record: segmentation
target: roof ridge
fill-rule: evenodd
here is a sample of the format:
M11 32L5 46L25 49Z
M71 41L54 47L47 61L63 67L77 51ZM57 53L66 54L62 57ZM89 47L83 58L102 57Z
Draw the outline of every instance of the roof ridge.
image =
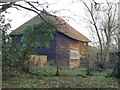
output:
M54 23L59 23L59 27L58 31L59 31L64 34L74 39L85 42L90 42L90 40L78 31L70 25L63 19L62 18L55 15L49 14L45 12L46 16L47 17L53 20L54 21L56 22ZM28 25L33 24L37 23L36 24L41 22L42 20L39 16L39 15L37 15L35 16L29 20L24 23L24 24L20 26L12 32L10 34L12 35L23 34L24 30L24 28ZM42 14L40 14L44 17L45 17L44 13ZM59 18L59 22L58 20Z

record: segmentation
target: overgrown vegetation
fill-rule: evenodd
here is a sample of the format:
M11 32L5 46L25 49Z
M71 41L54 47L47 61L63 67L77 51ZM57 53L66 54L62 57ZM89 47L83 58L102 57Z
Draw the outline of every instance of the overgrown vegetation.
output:
M12 88L10 87L19 88L17 87L22 88L118 88L118 83L117 79L112 77L106 77L108 78L104 77L112 71L110 70L108 70L101 73L99 72L93 72L93 76L86 76L86 72L84 68L82 69L65 69L60 71L60 76L55 76L56 68L52 67L45 66L47 67L39 68L39 74L40 75L36 76L29 74L25 74L25 73L21 75L20 73L18 78L14 76L3 81L3 88L7 87ZM34 71L38 71L38 69L34 69Z
M97 42L95 46L98 48L97 54L98 52L97 58L98 56L97 61L97 66L98 70L102 71L103 70L107 68L107 64L110 58L110 56L109 56L111 52L116 53L114 52L119 52L118 48L119 46L119 42L118 44L119 38L119 33L118 33L119 31L118 26L119 28L118 15L118 1L115 1L117 0L110 2L112 1L106 0L105 1L105 2L101 4L99 1L95 0L90 1L90 2L88 1L80 0L83 4L85 7L87 11L87 16L86 14L85 19L91 31L91 32L93 35L94 43L95 41ZM119 63L120 60L118 60L118 62L116 62L115 69L113 71L112 75L117 77L120 78L120 73L117 71L120 71ZM118 56L119 59L119 54L117 57L116 55L116 60ZM116 48L118 49L115 50L115 48ZM90 4L87 3L89 2ZM114 48L114 51L113 49Z
M56 29L54 26L55 26L53 21L47 18L47 22L45 21L41 21L41 23L27 26L24 31L25 31L22 36L20 41L17 41L20 43L16 44L16 41L13 41L13 38L17 37L16 36L12 36L12 39L11 36L7 34L8 33L4 31L10 30L4 26L3 31L3 37L4 35L2 48L3 50L2 49L3 59L3 72L7 71L6 70L6 69L12 71L9 69L16 70L17 72L21 71L25 71L23 72L29 73L29 67L30 63L29 58L30 60L30 55L35 53L35 49L38 47L42 47L49 48L49 44L50 40L52 40L53 39L55 35ZM49 22L50 24L47 23ZM15 69L12 69L13 68ZM3 74L4 76L4 73Z
M48 18L42 21L41 23L27 26L21 40L21 44L17 45L14 44L10 36L7 32L9 30L10 26L9 22L5 23L6 20L3 14L1 17L0 15L0 22L1 24L0 29L2 32L3 37L2 40L2 46L3 52L2 50L3 58L3 87L5 88L14 87L19 88L17 87L24 88L48 88L52 87L67 88L74 88L72 87L79 88L118 88L118 83L116 78L113 78L115 77L119 77L120 75L120 63L117 63L115 69L111 75L110 76L111 71L107 70L106 70L102 72L90 72L89 67L89 61L87 64L87 73L86 75L86 70L78 68L79 69L70 69L64 68L66 69L61 70L57 62L55 63L56 67L48 66L50 67L46 66L39 68L34 66L30 68L29 56L34 53L36 47L42 47L49 48L49 43L54 37L56 30L54 23L54 22L49 19ZM100 25L104 24L101 29L101 33L103 33L103 31L107 32L108 34L109 35L111 28L113 24L114 24L118 25L115 23L111 24L110 26L109 21L110 22L109 18L111 18L112 12L110 16L108 11L108 20L101 24ZM104 61L108 58L109 54L108 49L109 51L109 45L111 40L106 40L109 42L105 43L106 45L105 53L104 55L103 51L101 51L102 56L101 57L101 62L104 57ZM94 20L98 19L97 18L92 16L93 12L92 13L93 9L95 9L95 13L100 8L95 7L90 9L92 11L90 12L89 12L93 18L93 23L92 23L97 31L100 26L97 29L97 24ZM99 42L101 45L99 46L102 46L102 39L99 38ZM95 4L95 6L100 4L95 2L90 4L92 5ZM12 3L14 4L12 5L18 6L20 5ZM110 39L110 37L112 36L105 36L109 38L106 39ZM109 4L107 5L111 7L111 4L107 3ZM97 13L96 16L100 16ZM109 24L109 25L107 27L106 24ZM28 1L27 3L31 5ZM39 12L37 14L40 16ZM103 47L101 47L101 50L102 50ZM23 8L25 7L19 6ZM34 9L36 8L32 6ZM101 63L104 64L104 62ZM111 76L115 76L113 77L111 77ZM57 72L56 70L57 67Z

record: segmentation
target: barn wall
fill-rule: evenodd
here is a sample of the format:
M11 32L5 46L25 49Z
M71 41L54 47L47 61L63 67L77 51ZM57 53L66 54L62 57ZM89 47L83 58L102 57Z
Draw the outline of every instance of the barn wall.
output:
M50 48L43 48L37 47L35 50L35 54L38 55L47 55L48 60L56 60L56 39L54 39L50 41ZM21 41L22 35L16 35L12 36L12 39L14 47L16 47L18 45L23 45L23 42Z
M85 56L88 52L88 43L80 42L80 54L83 55L85 54Z
M79 51L79 55L81 51L80 50L80 42L76 40L72 39L68 42L70 42L69 46L70 48L70 50L74 50ZM79 59L70 59L69 66L71 68L81 67L80 66L80 56Z
M12 41L15 48L17 45L23 45L23 42L21 40L22 35L15 35L13 36L12 37Z
M82 54L86 54L87 52L87 50L88 46L83 44L85 43L84 42L80 42L69 37L59 32L57 32L55 37L54 39L50 41L50 48L43 48L37 47L35 50L35 54L38 55L47 55L47 59L50 60L57 60L60 64L64 66L69 66L69 68L71 64L72 65L76 67L75 65L77 65L78 68L80 60L81 59L71 60L70 57L70 50L75 50L79 51L81 57ZM20 35L16 36L13 40L15 44L16 45L20 43L22 44L21 42L21 38L22 36L21 35L19 36Z
M47 59L50 60L56 60L56 39L54 39L50 41L50 47L49 48L45 48L41 47L43 48L39 47L38 47L35 49L35 53L39 55L47 55Z
M69 66L69 59L70 61L69 54L69 42L70 44L69 39L70 41L69 37L68 37L65 35L61 33L57 33L56 40L56 60L59 60L57 61L61 64L59 65L65 66Z
M76 67L76 64L78 68L79 66L80 62L79 64L80 60L81 59L74 60L70 59L70 50L75 50L79 51L80 54L86 54L87 52L88 45L87 47L88 44L86 45L85 46L83 42L80 42L69 37L59 32L58 34L57 32L56 39L56 59L61 61L62 65L66 65L70 67Z

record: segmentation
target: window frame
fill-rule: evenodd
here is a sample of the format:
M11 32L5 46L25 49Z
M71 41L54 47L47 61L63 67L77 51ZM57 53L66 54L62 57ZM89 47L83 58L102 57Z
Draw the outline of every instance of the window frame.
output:
M78 50L72 50L71 48L70 53L70 59L73 59L71 60L76 59L80 59L80 54Z

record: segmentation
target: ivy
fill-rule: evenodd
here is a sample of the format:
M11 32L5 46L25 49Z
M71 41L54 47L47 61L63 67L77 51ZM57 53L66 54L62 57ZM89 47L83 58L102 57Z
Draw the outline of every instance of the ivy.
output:
M4 65L6 65L11 68L14 67L18 70L22 70L28 72L29 70L29 62L30 56L33 52L34 53L35 48L39 46L40 47L42 47L49 48L50 44L49 46L50 41L54 38L56 31L55 25L53 21L47 18L47 22L45 21L41 21L40 23L26 26L26 27L22 36L20 44L17 44L15 48L13 41L12 43L11 39L7 39L9 40L4 46L5 48L3 54L4 54L3 57L4 60L3 61ZM22 41L22 46L21 44Z
M22 40L26 47L27 47L32 50L33 50L37 47L40 46L38 47L42 47L49 48L50 44L49 46L50 39L51 40L54 38L56 31L55 25L53 21L47 18L47 20L46 18L47 22L45 21L42 21L42 22L38 24L28 25L24 31L25 31L23 35ZM48 24L49 21L50 24Z

